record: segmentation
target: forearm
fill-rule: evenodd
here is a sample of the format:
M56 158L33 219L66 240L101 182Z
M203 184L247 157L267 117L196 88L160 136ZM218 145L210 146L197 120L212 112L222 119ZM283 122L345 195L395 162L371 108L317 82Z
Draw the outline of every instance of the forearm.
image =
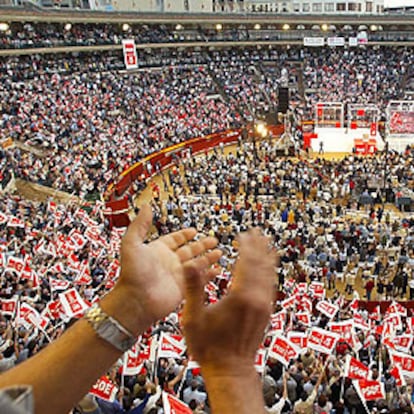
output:
M64 333L61 337L51 344L44 350L20 365L0 376L0 389L18 384L23 385L29 385L33 387L36 413L50 414L66 413L87 393L98 378L107 371L116 360L123 354L97 335L89 323L85 320L80 320ZM141 330L138 323L133 322L129 314L131 305L118 290L108 295L101 303L102 309L109 315L116 319L134 334Z
M205 380L210 403L213 414L249 414L254 413L256 414L265 413L265 403L263 397L262 386L259 375L258 375L253 366L248 371L232 375L228 373L222 375L219 373L210 372L202 369L203 376Z

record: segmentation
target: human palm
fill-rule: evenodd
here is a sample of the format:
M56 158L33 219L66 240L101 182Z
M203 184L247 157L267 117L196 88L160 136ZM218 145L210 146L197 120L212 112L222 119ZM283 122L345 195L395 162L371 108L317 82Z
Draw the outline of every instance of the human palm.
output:
M136 301L141 315L145 315L147 326L151 324L165 316L176 308L183 298L184 286L184 273L183 266L188 263L196 267L206 279L211 277L214 271L209 267L220 258L221 252L217 249L213 250L217 244L217 239L209 237L191 242L196 235L196 230L191 228L178 231L162 237L148 244L143 242L152 224L152 212L148 205L142 207L138 216L130 226L122 242L121 255L121 272L120 283L127 287L132 293L131 297Z

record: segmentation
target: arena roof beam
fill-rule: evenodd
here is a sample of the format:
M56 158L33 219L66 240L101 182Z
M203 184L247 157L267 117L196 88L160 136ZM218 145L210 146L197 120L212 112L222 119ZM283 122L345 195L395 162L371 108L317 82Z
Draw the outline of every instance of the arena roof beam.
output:
M129 24L140 23L153 23L176 24L178 20L182 24L215 24L219 23L224 24L275 24L286 23L292 25L305 24L309 25L326 23L327 15L279 14L268 14L264 15L250 14L227 14L205 13L198 14L182 13L146 13L110 12L66 10L51 10L47 9L39 11L2 7L0 13L4 21L47 22L98 23L124 23L128 20ZM373 24L380 25L407 25L412 24L412 15L329 15L330 24L337 25L369 25Z

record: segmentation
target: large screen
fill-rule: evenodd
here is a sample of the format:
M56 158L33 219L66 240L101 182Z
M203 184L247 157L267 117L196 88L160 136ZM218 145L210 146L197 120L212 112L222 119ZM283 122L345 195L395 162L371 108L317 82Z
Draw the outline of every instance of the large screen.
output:
M389 126L389 131L391 135L414 135L414 112L409 111L395 110L390 113Z

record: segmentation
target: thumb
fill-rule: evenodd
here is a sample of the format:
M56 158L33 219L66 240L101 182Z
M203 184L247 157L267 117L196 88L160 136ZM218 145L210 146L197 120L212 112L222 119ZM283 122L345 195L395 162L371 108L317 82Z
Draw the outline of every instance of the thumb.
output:
M202 273L195 265L190 262L185 264L184 267L185 305L185 311L192 315L196 315L202 307L204 303L204 284L203 280L204 280Z
M151 208L149 204L144 204L141 208L137 216L129 226L126 234L124 239L129 239L131 242L136 241L143 242L151 227L152 223L152 217L153 217Z

